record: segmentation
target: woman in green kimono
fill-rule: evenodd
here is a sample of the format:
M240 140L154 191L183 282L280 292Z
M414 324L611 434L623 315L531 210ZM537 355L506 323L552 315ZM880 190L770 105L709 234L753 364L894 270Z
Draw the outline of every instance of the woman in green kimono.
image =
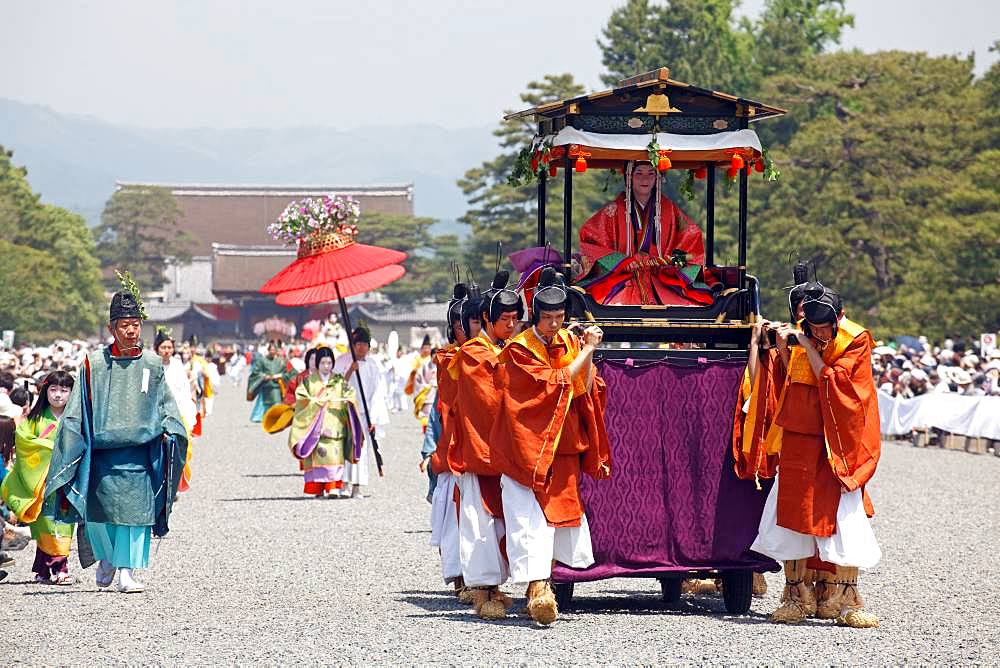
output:
M15 461L13 469L0 486L0 492L5 502L21 521L30 524L32 537L36 542L36 553L32 570L36 574L35 581L39 583L66 585L74 584L75 580L68 572L68 562L74 526L41 515L46 480L49 472L56 430L74 385L74 379L66 371L54 371L45 377L37 400L25 419L18 427L15 434Z
M304 473L304 492L321 498L327 493L342 489L346 461L357 462L361 452L363 434L354 403L354 393L342 375L333 372L334 359L332 349L324 347L317 350L315 360L317 369L297 386L295 410L289 437L289 446L296 457L302 461Z
M278 347L275 341L268 342L266 355L255 355L248 380L247 399L254 402L250 418L252 422L260 423L266 411L274 405L282 402L284 393L284 386L288 379L289 375L285 358L278 354Z

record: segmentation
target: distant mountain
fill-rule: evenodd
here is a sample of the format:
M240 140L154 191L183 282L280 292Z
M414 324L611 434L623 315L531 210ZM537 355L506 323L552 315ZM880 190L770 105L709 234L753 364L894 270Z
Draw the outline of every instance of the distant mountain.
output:
M460 233L463 227L452 222L464 213L467 204L455 182L468 169L496 155L497 146L490 127L451 130L431 125L408 125L342 130L319 127L283 129L206 129L158 130L111 124L91 117L58 113L48 108L0 98L0 145L13 150L15 164L27 166L29 182L45 201L79 212L95 225L117 180L206 183L321 185L354 185L413 182L416 214L442 219L441 228Z

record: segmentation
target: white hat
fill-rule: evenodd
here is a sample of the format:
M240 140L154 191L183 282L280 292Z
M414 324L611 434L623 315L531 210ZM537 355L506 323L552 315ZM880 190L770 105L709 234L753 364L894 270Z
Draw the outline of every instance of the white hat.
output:
M883 392L887 394L892 394L894 387L893 383L889 382L884 382L878 389Z
M988 355L988 358L992 360L995 359L1000 359L1000 348L995 348L990 351Z
M0 393L0 416L6 417L14 419L22 415L22 408L14 404L6 392Z
M994 370L1000 370L1000 360L992 360L988 362L984 368L984 371Z
M945 376L949 381L958 385L964 385L972 382L972 376L964 369L957 367L943 367L942 370Z
M881 356L884 355L895 355L897 351L893 348L889 346L882 345L877 347L872 350L873 354Z
M920 381L928 381L928 375L921 369L918 368L911 371L910 375L913 380Z
M928 367L937 367L937 361L934 356L929 353L925 353L919 360L921 365Z

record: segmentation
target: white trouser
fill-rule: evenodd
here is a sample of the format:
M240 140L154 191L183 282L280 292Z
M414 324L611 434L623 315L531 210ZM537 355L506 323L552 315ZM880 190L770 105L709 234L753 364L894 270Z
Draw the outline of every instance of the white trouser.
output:
M431 514L431 531L430 546L440 547L442 568L442 572L445 583L450 583L462 575L461 562L459 556L458 510L453 497L453 491L456 485L455 477L450 471L438 475L436 486L432 499Z
M458 524L459 542L459 555L462 575L466 586L493 586L502 584L508 579L509 573L507 564L500 550L500 541L504 535L504 523L502 519L495 518L488 514L483 505L478 477L474 474L464 473L457 477L456 481L460 494L460 515Z
M549 525L533 491L503 474L501 478L502 496L507 540L506 544L512 580L519 584L548 579L551 575L553 560L574 568L586 568L594 563L590 532L586 515L582 515L579 527L553 527Z
M872 568L881 560L881 551L864 509L861 489L841 494L838 507L835 533L829 537L821 537L800 533L777 525L777 499L780 476L776 476L774 484L767 498L760 522L758 535L750 549L779 561L790 561L817 556L824 561L838 565L866 569Z
M345 462L345 472L344 479L345 483L353 485L363 485L367 486L369 483L369 465L368 461L372 456L372 449L370 443L371 435L365 428L365 421L362 416L361 421L362 427L365 431L358 463L354 464L349 461Z

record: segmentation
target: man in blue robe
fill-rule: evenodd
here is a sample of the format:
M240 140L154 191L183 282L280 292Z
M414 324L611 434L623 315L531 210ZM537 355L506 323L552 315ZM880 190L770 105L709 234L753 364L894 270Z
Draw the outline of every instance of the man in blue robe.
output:
M118 572L121 593L142 592L146 586L135 578L134 569L148 567L151 536L164 536L168 531L168 520L186 457L188 434L166 381L160 357L141 348L141 325L145 315L136 287L127 276L122 282L132 287L116 293L111 301L109 330L115 343L87 356L56 435L46 492L45 514L67 522L85 522L85 536L98 563L96 585L109 588Z

